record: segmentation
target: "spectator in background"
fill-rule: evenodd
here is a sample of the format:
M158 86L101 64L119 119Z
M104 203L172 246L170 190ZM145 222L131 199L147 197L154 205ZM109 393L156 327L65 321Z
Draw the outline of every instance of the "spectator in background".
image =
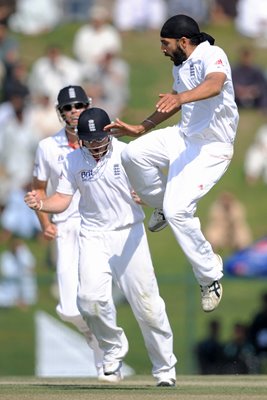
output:
M102 58L99 61L99 65L94 72L89 75L87 81L84 82L83 86L85 89L88 96L93 99L93 103L97 107L105 109L110 116L111 119L121 116L128 103L130 94L129 81L130 69L128 63L114 52L109 51L103 54Z
M21 87L16 87L12 89L12 90L9 94L9 98L8 100L1 103L0 104L0 127L4 127L6 123L9 123L10 119L14 117L16 110L19 110L23 108L27 97L28 97L28 90L20 86ZM0 129L0 155L2 154L3 148L3 129ZM1 167L1 163L0 161L0 165Z
M251 322L249 326L249 339L255 349L256 356L258 357L259 363L259 373L267 373L267 292L264 292L261 296L261 306L259 310L252 318Z
M2 95L2 101L9 101L11 96L15 93L22 93L25 97L29 96L30 92L28 86L28 72L26 66L22 60L18 60L13 65L11 70L5 76L3 80Z
M19 306L18 307L24 308L35 304L37 300L37 283L35 273L36 260L29 248L23 240L15 236L11 236L8 241L8 247L0 255L0 307L6 308Z
M8 19L16 10L17 0L0 0L0 19Z
M0 103L0 127L1 125L0 134L0 212L4 209L9 195L10 185L9 176L5 162L6 157L9 157L6 153L5 143L8 139L5 132L7 127L15 117L17 112L23 109L26 100L27 94L22 88L16 88L10 95L10 100ZM12 143L9 141L7 146L11 146Z
M10 32L8 26L8 19L0 19L0 68L1 66L0 78L2 82L5 76L9 76L15 63L19 60L19 44L17 40Z
M254 347L251 343L248 338L248 331L247 326L242 323L238 322L234 324L233 329L232 338L224 345L223 354L223 374L232 374L236 375L243 374L254 374L258 372L258 362L255 356L255 351Z
M6 121L5 125L1 127L0 166L1 171L0 184L3 203L10 193L10 192L24 187L31 181L32 171L34 160L35 150L37 146L39 134L38 133L38 126L33 125L33 120L27 104L27 97L17 97L17 103L13 114Z
M229 21L233 21L236 18L237 14L237 4L239 0L211 0L210 2L209 0L210 6L210 18L212 23L217 24L223 24Z
M161 27L167 16L167 6L165 0L115 0L114 5L113 20L115 25L120 32L138 31L157 30Z
M52 30L61 22L63 17L61 0L20 0L16 2L16 10L14 14L10 18L9 23L10 27L13 31L28 35L36 35L42 33L46 33Z
M259 128L256 134L253 142L246 152L244 160L244 172L246 181L248 185L253 185L261 178L266 185L267 183L267 123Z
M95 0L63 0L62 4L64 11L64 22L83 21L86 19L86 16L88 12L92 6L94 4ZM109 2L112 0L108 0Z
M35 213L31 212L25 204L24 199L25 194L30 187L30 183L24 187L12 189L8 194L6 200L5 205L1 214L0 221L1 226L0 241L6 241L13 236L17 236L23 239L28 239L37 238L37 236L40 236L41 229L40 224L37 217Z
M217 320L211 320L208 324L208 332L207 337L200 341L197 345L195 349L195 354L197 362L198 369L198 373L205 375L210 374L221 374L222 372L223 358L222 360L223 352L223 345L220 338L221 328L221 323Z
M211 206L208 216L208 222L205 230L205 234L215 251L224 250L239 250L251 244L252 240L252 236L250 228L247 223L246 218L246 212L242 203L237 199L233 193L227 192L222 192Z
M210 6L208 0L186 0L188 1L180 0L166 0L167 6L168 16L170 17L177 14L184 14L189 16L195 20L200 24L206 24L209 20L209 10Z
M32 66L29 76L29 80L28 82L30 90L32 94L37 93L38 97L40 93L46 93L54 104L56 102L57 94L61 88L75 82L75 84L79 84L82 80L82 68L79 62L65 55L62 51L59 45L54 44L48 47L44 55L36 60ZM87 42L86 47L91 46Z
M38 139L41 140L47 137L52 135L55 131L61 129L62 125L58 116L55 111L55 102L52 102L50 96L45 91L42 93L37 93L32 104L31 111L33 122L34 125L38 126L38 132L35 134L38 135Z
M235 99L238 106L242 108L251 108L265 110L267 109L267 81L264 72L260 67L255 64L254 57L254 50L250 47L242 47L239 51L239 58L236 65L232 67L232 76L235 93Z
M267 42L267 4L266 0L238 0L237 5L237 15L235 21L235 25L237 32L246 37L254 39L257 46L266 46Z
M73 42L73 52L78 61L83 64L86 71L90 69L93 71L96 66L97 68L104 55L109 52L118 54L121 50L122 45L121 36L115 27L110 24L110 15L107 9L101 6L95 5L89 9L88 22L80 27L75 34Z

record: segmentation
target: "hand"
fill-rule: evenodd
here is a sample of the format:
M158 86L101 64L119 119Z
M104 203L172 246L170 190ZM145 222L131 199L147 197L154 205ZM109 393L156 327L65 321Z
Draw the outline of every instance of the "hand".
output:
M144 126L142 125L132 125L125 123L118 118L117 117L116 121L104 127L104 130L109 132L109 133L115 137L127 136L136 137L140 136L144 131Z
M39 210L41 206L42 203L38 196L36 191L34 189L33 191L27 192L25 196L24 195L24 200L28 207L34 210Z
M145 204L133 189L131 192L131 195L136 204L142 205L146 205Z
M46 228L43 228L43 232L45 239L50 241L54 239L56 239L55 238L57 234L57 228L55 224L51 223L49 223L49 224L44 227Z
M166 94L160 94L159 97L161 98L157 104L156 103L156 108L158 112L164 113L168 113L174 110L179 110L181 106L179 94L174 94L168 93Z

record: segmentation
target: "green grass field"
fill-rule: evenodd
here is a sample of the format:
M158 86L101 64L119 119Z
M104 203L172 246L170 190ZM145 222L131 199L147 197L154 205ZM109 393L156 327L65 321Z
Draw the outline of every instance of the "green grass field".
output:
M118 384L106 385L92 379L39 379L29 378L25 379L9 378L0 378L0 391L2 400L18 400L16 399L31 400L55 399L96 400L105 400L108 398L111 400L169 400L173 399L186 400L197 400L201 399L212 400L216 399L221 400L227 400L231 399L240 400L261 400L267 397L267 380L265 375L245 377L237 376L238 377L226 376L221 377L215 376L179 376L176 388L159 388L155 387L155 382L149 377L140 375L125 380Z
M219 308L212 314L204 314L200 308L200 293L190 267L181 251L176 244L169 228L157 234L148 233L148 237L161 294L165 301L174 334L174 350L178 359L177 374L184 375L196 373L193 351L194 344L205 335L208 321L217 317L222 323L222 339L226 341L231 335L233 323L237 321L247 323L259 305L259 298L262 291L267 289L266 279L256 280L224 278L224 296ZM47 266L45 247L31 240L29 244L36 255L38 262L37 270L39 287L39 300L36 306L27 310L0 310L0 376L32 376L34 372L34 314L36 310L44 310L55 316L55 309L56 300L52 297L50 289L54 276L54 271ZM122 119L131 123L138 122L151 113L159 93L169 91L172 85L170 61L161 55L159 38L156 33L131 33L123 38L123 55L131 66L131 99ZM204 227L208 208L219 192L230 189L244 203L255 240L267 234L266 186L260 181L253 189L246 187L243 175L243 161L245 152L252 141L257 128L265 121L265 117L257 111L242 111L235 148L235 156L229 169L223 178L217 185L199 204L198 214ZM260 377L249 379L233 378L227 382L224 378L216 379L188 378L183 376L177 389L165 392L174 397L196 399L201 395L213 399L219 387L219 398L226 398L228 393L236 398L262 398L263 384ZM66 383L44 383L35 381L6 385L2 379L0 389L0 393L9 393L8 398L13 399L17 388L23 398L28 398L28 393L39 392L37 399L46 398L48 393L57 398L78 395L88 398L101 398L98 385L84 382ZM123 304L118 307L118 320L128 336L130 349L125 361L136 370L137 374L150 374L151 367L138 326L127 304ZM67 54L71 55L72 37L79 24L69 24L58 27L53 33L31 37L20 36L22 57L29 67L36 57L42 56L45 48L49 43L59 43ZM216 38L216 43L224 48L230 60L234 64L239 46L245 43L254 46L253 42L238 35L235 31L233 25L202 27ZM131 398L133 392L146 394L150 398L167 396L163 390L145 389L149 383L142 384L139 392L140 381L135 381L128 387L115 388L108 392L111 398ZM265 52L256 48L255 61L267 69ZM259 392L253 392L257 385L259 381ZM151 210L145 209L147 217ZM228 256L227 248L223 256ZM247 387L251 382L251 390Z

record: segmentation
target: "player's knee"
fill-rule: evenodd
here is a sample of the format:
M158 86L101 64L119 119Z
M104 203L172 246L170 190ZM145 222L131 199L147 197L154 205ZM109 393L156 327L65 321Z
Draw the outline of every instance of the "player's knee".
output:
M88 330L88 328L83 318L80 314L75 316L66 315L61 313L62 312L57 311L58 314L62 321L70 323L76 327L80 332L84 332L84 331Z
M103 304L104 302L89 296L78 296L77 302L78 308L81 314L85 317L95 317L101 314L101 308L103 308Z
M161 315L165 313L165 307L162 299L155 300L155 298L156 297L147 295L148 296L142 296L142 303L138 313L140 318L144 321L145 321L147 325L153 328L157 327L161 325Z
M168 207L164 208L163 210L165 218L169 223L175 222L176 225L182 225L192 216L184 209L178 209L180 210L175 209L175 210Z

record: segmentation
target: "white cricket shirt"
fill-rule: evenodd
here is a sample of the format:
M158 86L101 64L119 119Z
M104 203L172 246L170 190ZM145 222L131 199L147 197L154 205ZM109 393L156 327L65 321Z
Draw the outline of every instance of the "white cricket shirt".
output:
M41 181L45 181L49 182L49 187L52 193L56 192L58 184L59 178L62 173L64 162L68 154L75 150L69 146L67 137L65 133L65 129L62 129L54 135L46 138L40 141L36 153L33 174L34 177ZM53 223L62 222L71 217L80 217L78 209L79 197L81 196L77 190L68 209L61 213L52 215Z
M212 98L184 104L181 109L182 115L179 125L183 133L188 136L204 132L210 134L214 141L214 134L219 141L228 142L233 142L235 137L239 118L232 81L230 64L226 55L222 49L217 46L210 45L209 41L205 41L197 46L191 55L182 65L173 67L173 76L174 80L173 89L179 93L192 89L201 84L208 74L214 72L221 72L225 73L227 77L222 90L220 94Z
M144 219L144 213L141 206L137 205L132 198L131 193L131 187L121 163L121 152L124 148L127 145L113 137L111 147L106 156L102 158L99 162L95 161L88 150L86 158L82 150L78 149L68 155L65 163L65 167L56 192L72 195L78 189L81 195L79 207L82 222L81 227L91 231L109 231L122 229L136 223L141 223Z

